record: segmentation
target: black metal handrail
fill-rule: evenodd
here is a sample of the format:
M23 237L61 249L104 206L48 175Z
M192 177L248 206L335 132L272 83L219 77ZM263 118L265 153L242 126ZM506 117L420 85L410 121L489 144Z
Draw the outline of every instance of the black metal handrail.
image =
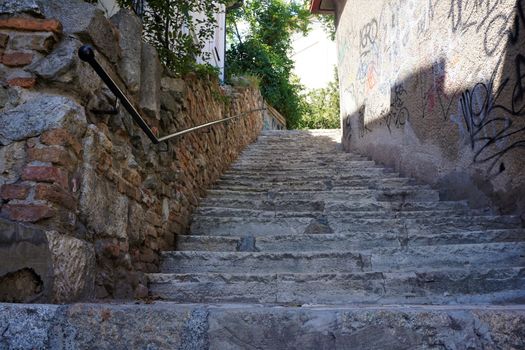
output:
M78 49L78 55L80 59L90 64L91 66L107 86L118 99L134 120L143 131L154 144L158 144L167 140L184 135L191 132L217 124L223 123L233 119L239 118L245 115L255 112L268 109L264 107L250 110L236 115L189 128L161 137L157 137L141 115L122 91L97 61L95 57L94 49L89 45L84 45Z

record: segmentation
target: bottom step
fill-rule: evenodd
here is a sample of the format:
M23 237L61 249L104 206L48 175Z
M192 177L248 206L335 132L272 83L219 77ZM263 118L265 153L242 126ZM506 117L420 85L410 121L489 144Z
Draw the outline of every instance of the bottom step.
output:
M185 305L158 302L150 305L116 304L30 305L0 304L0 349L191 349L375 349L525 349L525 305L503 306L441 306L321 307L277 307L257 305Z
M30 305L0 304L0 349L243 349L362 349L523 349L525 345L525 305L501 306L476 306L472 305L444 306L402 306L358 307L353 306L327 307L281 307L258 305L227 305L219 306L191 304L183 305L158 302L150 305L118 304Z

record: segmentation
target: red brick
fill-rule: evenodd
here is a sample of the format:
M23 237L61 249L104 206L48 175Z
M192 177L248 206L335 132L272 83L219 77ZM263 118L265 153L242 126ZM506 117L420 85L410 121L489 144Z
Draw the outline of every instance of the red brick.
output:
M19 199L21 200L26 199L30 189L29 186L25 185L17 184L5 184L1 186L0 191L0 196L1 198L6 200L15 199Z
M31 204L25 205L24 204L16 205L8 204L3 206L2 213L10 219L14 221L35 222L48 218L52 217L54 213L53 209L46 205L35 205Z
M56 167L48 166L28 166L23 170L22 177L23 180L36 181L42 182L57 183L65 189L68 189L68 176L66 171L62 169Z
M44 132L41 136L40 140L43 144L50 145L70 146L78 156L83 148L80 143L65 129L58 128L60 129L54 129Z
M7 66L14 67L18 67L27 65L31 63L33 59L33 54L31 53L19 52L13 52L11 53L5 53L2 58L2 63Z
M31 161L35 161L50 162L56 164L65 166L72 170L75 166L76 162L69 154L65 149L58 147L47 147L43 148L28 148L28 159Z
M50 19L45 19L25 18L18 17L20 18L12 18L0 19L0 28L9 29L28 31L45 31L57 33L62 33L62 26L60 22L56 20Z
M74 210L77 204L75 198L69 193L59 186L55 184L37 184L35 191L35 199L46 200L59 205L68 209Z
M34 78L24 78L20 77L22 78L13 78L7 81L10 86L16 86L29 89L30 88L34 87L36 83L36 79Z

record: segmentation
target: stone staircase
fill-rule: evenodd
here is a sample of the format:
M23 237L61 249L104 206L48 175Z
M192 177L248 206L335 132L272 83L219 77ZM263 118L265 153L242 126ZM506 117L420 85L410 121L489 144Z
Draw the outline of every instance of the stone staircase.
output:
M339 151L337 131L308 131L264 132L256 143L250 146L203 200L194 216L190 234L177 238L177 250L163 253L162 273L149 275L151 295L161 298L153 302L105 302L64 305L36 305L0 304L0 349L215 349L219 350L240 349L328 349L391 350L414 349L525 349L525 231L518 217L494 215L490 210L471 210L465 202L443 202L432 188L402 177L360 156Z
M151 292L162 299L182 303L244 303L292 306L321 305L359 305L420 304L429 305L486 304L525 304L525 231L518 216L499 216L486 209L470 209L465 202L440 202L438 192L409 178L405 178L359 155L342 152L335 141L339 138L338 131L319 130L310 132L296 131L264 131L258 141L245 150L240 158L208 194L194 215L190 235L178 237L177 250L163 253L162 273L149 275Z

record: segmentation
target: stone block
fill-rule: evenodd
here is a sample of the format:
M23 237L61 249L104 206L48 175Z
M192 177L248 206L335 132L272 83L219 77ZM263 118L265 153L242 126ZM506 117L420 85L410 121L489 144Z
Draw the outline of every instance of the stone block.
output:
M50 32L29 33L21 32L16 32L11 35L8 47L12 50L34 50L41 53L46 53L50 52L54 45L57 41L57 37L54 33ZM0 48L1 46L1 33L0 35Z
M86 121L83 108L74 101L66 97L53 95L39 94L33 98L18 106L10 110L0 113L0 143L6 145L14 141L18 141L39 135L46 130L61 127L70 128L80 130L84 127Z
M25 13L38 16L41 16L42 14L40 7L37 0L18 0L16 1L2 1L0 4L0 14L5 15L11 15L21 13Z
M5 49L9 40L9 35L5 33L0 33L0 49Z
M117 36L114 26L106 19L103 12L94 5L81 0L49 0L42 3L42 11L45 17L58 19L62 23L64 32L68 34L75 34L83 41L87 43L93 43L96 48L113 63L117 62L120 55Z
M66 39L60 43L56 49L49 55L37 61L28 68L29 71L44 79L53 80L57 80L63 82L69 82L73 81L73 76L75 65L78 61L77 54L78 49L81 45L79 41L72 39ZM68 77L62 77L66 75Z
M96 173L96 161L103 145L100 144L97 128L93 127L88 129L86 137L83 144L84 154L84 162L82 172L82 178L80 188L80 215L87 228L93 232L97 237L108 237L127 238L128 212L129 199L118 191L115 185L105 178Z
M94 290L95 268L95 254L92 245L79 239L61 234L49 230L46 234L50 253L53 265L53 275L54 279L53 290L53 298L55 302L62 302L79 300L88 298L93 295Z
M179 78L171 78L173 77L163 76L161 80L161 85L162 89L167 91L179 93L181 94L185 92L186 85L185 84L184 80Z
M141 41L142 35L142 24L140 20L132 11L125 9L121 9L118 13L111 17L111 21L117 28L120 34L119 45L122 52L122 56L118 64L118 70L119 74L123 79L129 91L134 94L139 92L141 79L141 57L142 45Z
M161 70L161 64L156 49L151 45L146 43L142 43L142 68L141 75L140 98L140 106L143 111L147 113L150 117L160 119L160 92Z

